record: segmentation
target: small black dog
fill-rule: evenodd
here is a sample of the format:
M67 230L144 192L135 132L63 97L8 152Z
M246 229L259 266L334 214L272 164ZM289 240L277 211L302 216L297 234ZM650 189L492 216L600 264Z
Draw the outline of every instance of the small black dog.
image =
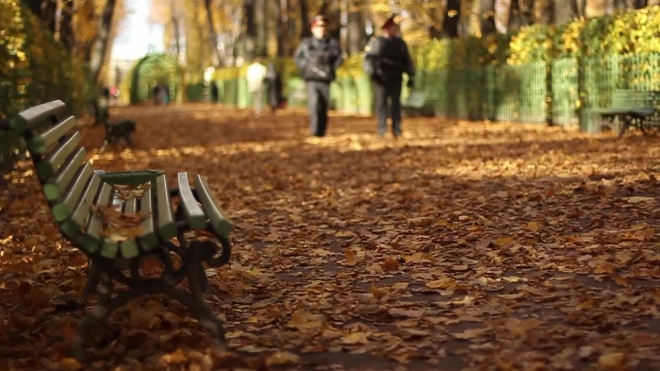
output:
M134 133L136 130L136 123L131 120L124 120L115 124L111 124L105 125L106 133L106 143L115 143L121 139L125 140L129 147L131 148L135 147L131 138L131 133Z

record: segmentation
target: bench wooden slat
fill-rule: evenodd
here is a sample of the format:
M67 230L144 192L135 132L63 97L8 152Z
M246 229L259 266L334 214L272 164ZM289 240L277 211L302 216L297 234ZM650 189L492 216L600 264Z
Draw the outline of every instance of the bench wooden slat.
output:
M160 175L156 181L156 200L157 212L158 232L162 239L168 241L177 235L177 229L173 214L169 191L167 185L165 175Z
M86 222L89 216L92 211L92 206L100 188L102 183L101 178L97 174L93 174L92 178L84 192L71 218L80 228L86 225Z
M94 253L99 249L103 239L101 236L101 232L103 228L102 222L103 222L102 216L96 212L92 212L85 230L85 235L83 239L83 248L90 253ZM95 208L108 205L113 194L113 187L109 184L103 183L100 191L94 202Z
M101 248L100 255L104 257L109 259L113 259L117 257L120 249L120 245L119 241L113 239L112 235L103 237ZM116 197L116 189L113 188L112 195L112 199L111 204L114 209L120 212L123 211L124 201Z
M52 102L45 103L35 107L30 108L18 114L18 120L14 120L12 124L12 129L20 134L39 125L41 123L48 118L62 114L65 110L66 106L60 99Z
M74 210L81 197L82 193L93 174L93 169L91 164L87 163L77 174L72 184L62 202L52 206L52 212L57 222L62 222L72 216Z
M82 165L86 157L86 151L81 146L76 153L69 157L61 168L56 177L48 183L44 184L44 192L47 200L51 202L62 197L72 180L78 170Z
M424 92L411 92L409 96L404 105L404 107L417 108L422 108L424 105L426 101L426 97Z
M229 219L224 215L205 178L198 174L195 179L195 188L200 201L214 231L223 237L228 238L233 226Z
M101 179L97 174L93 174L91 180L88 184L83 193L78 204L76 206L71 217L62 223L60 227L64 234L72 238L77 238L78 232L83 229L92 210L91 209L102 183Z
M70 130L76 126L76 122L75 117L71 116L45 132L39 135L32 137L27 143L29 151L34 154L42 154L51 146L67 134Z
M179 195L184 214L189 226L193 230L205 229L207 224L207 217L195 198L189 183L188 180L187 172L179 172L178 177Z
M155 217L153 213L153 192L154 184L153 181L140 199L139 212L147 217L141 222L141 232L139 238L141 248L145 251L150 251L158 245L158 238L156 234Z
M138 256L140 253L137 242L136 238L133 237L126 241L122 241L120 244L120 249L122 257L129 259ZM137 197L133 197L125 201L123 213L126 215L133 215L137 213Z
M66 160L74 151L81 142L81 136L80 132L76 132L66 140L61 143L44 159L37 164L37 173L40 180L44 182L55 176L58 170Z

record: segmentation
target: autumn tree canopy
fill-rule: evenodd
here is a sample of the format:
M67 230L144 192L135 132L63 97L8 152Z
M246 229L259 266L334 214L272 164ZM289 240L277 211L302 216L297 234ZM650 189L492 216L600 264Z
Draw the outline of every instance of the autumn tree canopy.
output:
M402 32L411 45L422 44L434 39L481 36L493 33L509 33L531 24L563 24L579 17L590 17L644 7L653 3L646 0L448 0L444 1L422 0L332 0L325 1L295 0L152 0L151 21L164 26L166 50L180 58L191 71L202 71L204 67L240 65L247 59L259 54L282 57L291 56L301 38L309 34L307 25L311 15L325 13L331 20L331 33L341 41L342 48L349 56L361 52L371 36L377 32L384 19L392 13L400 14L402 19Z

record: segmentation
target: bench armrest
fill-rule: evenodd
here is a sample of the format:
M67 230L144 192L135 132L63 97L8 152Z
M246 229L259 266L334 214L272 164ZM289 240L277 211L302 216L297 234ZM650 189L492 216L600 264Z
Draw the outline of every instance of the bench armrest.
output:
M123 172L119 172L107 173L98 169L96 172L104 182L113 185L129 185L135 187L142 184L155 181L157 177L166 173L162 170L131 171Z

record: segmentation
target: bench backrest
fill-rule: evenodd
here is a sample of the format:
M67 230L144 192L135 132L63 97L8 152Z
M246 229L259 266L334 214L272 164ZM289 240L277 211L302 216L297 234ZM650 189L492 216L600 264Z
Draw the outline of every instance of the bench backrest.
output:
M627 89L614 90L612 97L612 108L654 108L656 104L658 95L659 92L651 91L642 91Z
M406 102L406 105L412 107L419 108L423 107L423 106L425 102L425 93L420 91L414 91L412 92L411 92Z
M76 117L70 116L58 119L65 114L66 106L62 101L58 100L33 107L21 112L10 124L11 128L25 139L29 153L35 166L36 172L46 198L50 205L53 215L58 223L73 218L84 221L89 215L90 207L78 210L77 206L81 198L90 194L96 195L101 185L101 179L94 172L91 164L86 161L87 153L81 145L81 134L76 128Z

